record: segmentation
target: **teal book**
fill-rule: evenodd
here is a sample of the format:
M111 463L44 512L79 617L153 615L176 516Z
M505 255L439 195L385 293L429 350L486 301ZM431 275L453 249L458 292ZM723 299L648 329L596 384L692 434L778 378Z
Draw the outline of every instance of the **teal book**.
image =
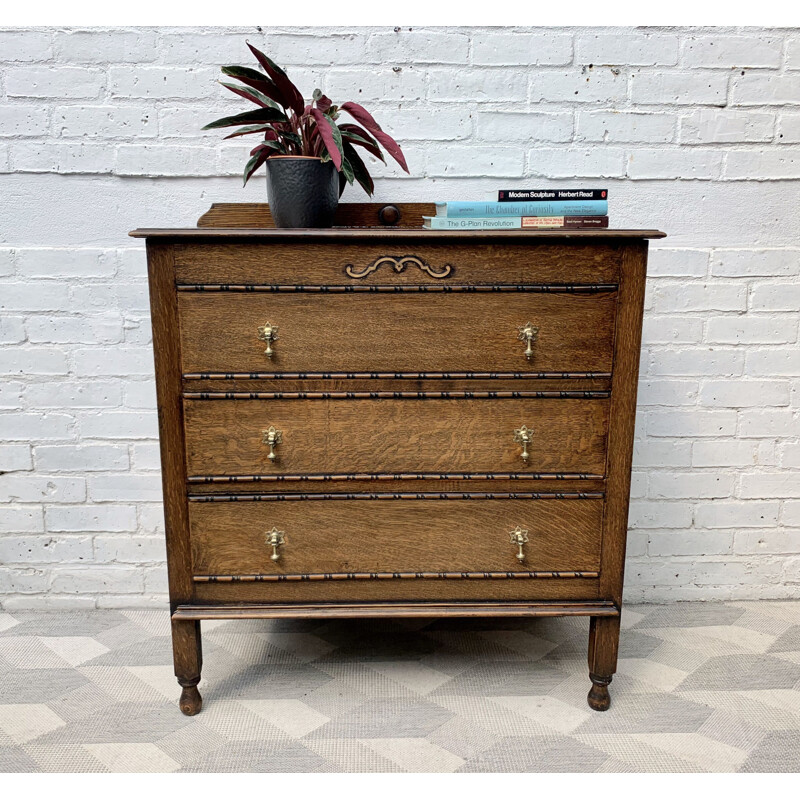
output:
M452 218L546 216L603 216L608 214L608 200L588 200L586 201L548 201L512 202L456 201L436 204L437 216Z

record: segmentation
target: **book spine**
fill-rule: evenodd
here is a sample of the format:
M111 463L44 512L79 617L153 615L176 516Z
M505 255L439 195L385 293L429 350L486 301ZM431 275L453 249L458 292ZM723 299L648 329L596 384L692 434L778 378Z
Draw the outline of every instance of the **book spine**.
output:
M608 189L545 189L531 190L514 189L510 190L498 190L498 202L533 201L542 201L567 200L571 201L594 200L608 200Z
M521 218L521 228L528 228L609 228L609 216L575 216L533 217L529 216Z
M602 216L608 213L608 201L597 200L595 201L568 201L496 202L473 202L461 201L444 203L443 212L437 204L437 216L445 216L452 218L502 217L507 216L517 217L526 216Z
M442 216L424 217L423 227L438 230L486 230L509 229L517 229L522 228L521 217L473 218L459 218L455 219Z
M583 228L608 228L608 216L564 216L534 217L525 217L469 218L424 217L423 227L438 230L487 230L508 229Z

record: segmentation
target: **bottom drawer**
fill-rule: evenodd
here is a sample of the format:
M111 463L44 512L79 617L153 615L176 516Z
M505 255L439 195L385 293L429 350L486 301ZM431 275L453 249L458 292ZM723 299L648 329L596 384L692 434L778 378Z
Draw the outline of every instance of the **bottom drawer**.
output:
M545 578L596 577L600 564L603 499L599 497L567 499L376 499L372 495L311 498L307 495L299 499L190 502L190 522L193 570L196 582L241 581L420 579L458 579L524 576ZM514 531L521 533L523 558L519 560L520 544L511 538Z

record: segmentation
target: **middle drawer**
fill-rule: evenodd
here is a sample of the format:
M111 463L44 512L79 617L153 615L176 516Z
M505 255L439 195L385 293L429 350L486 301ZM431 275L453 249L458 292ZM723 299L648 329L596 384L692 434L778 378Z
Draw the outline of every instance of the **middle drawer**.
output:
M587 473L603 476L610 399L514 398L488 398L362 399L184 399L187 464L188 476L389 473L481 473L504 472Z

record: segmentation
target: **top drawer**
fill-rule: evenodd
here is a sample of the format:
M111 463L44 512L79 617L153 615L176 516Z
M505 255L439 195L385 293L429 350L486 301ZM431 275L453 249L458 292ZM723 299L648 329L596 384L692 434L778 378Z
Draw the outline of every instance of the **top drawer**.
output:
M504 287L503 292L458 286L435 292L421 287L405 286L383 291L334 292L308 291L308 287L285 287L270 291L208 291L180 290L178 296L183 374L227 373L364 372L418 373L426 372L603 373L611 372L616 298L614 290L595 292L565 290L535 291L522 287ZM271 356L266 354L267 342L260 338L260 328L268 324L277 329L277 339L270 342ZM535 331L530 346L519 331L529 323Z

